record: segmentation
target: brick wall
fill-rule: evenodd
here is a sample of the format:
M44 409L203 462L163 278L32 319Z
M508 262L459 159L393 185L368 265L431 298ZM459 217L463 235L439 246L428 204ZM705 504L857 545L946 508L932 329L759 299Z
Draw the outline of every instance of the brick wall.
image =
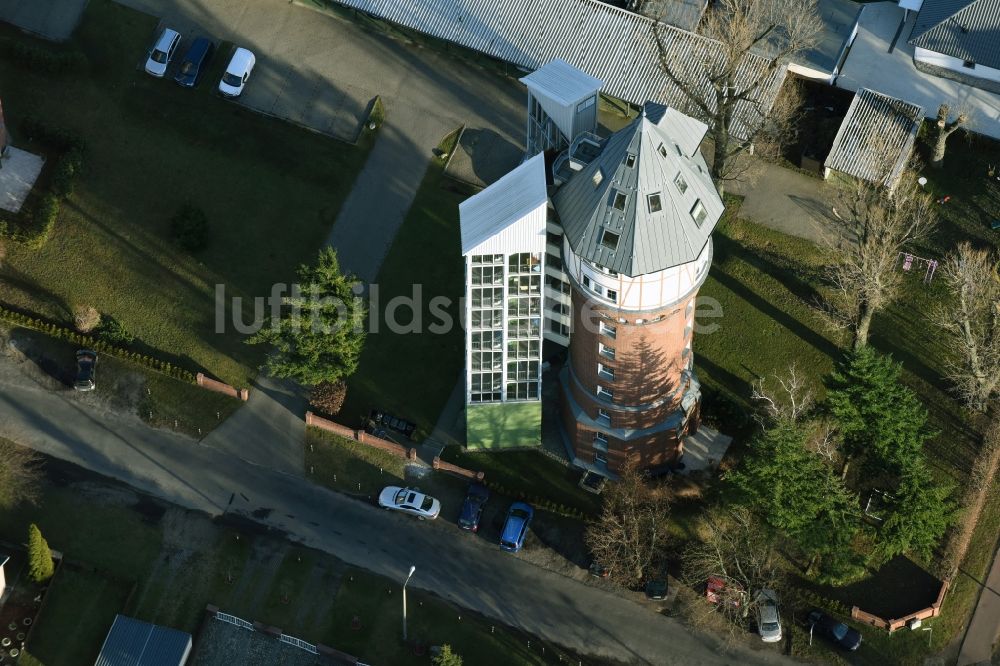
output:
M907 627L908 623L913 620L922 620L939 616L945 595L950 585L950 580L943 580L937 598L930 606L896 619L885 619L862 610L856 606L852 607L851 618L868 625L887 630L891 633L897 630Z
M218 392L245 401L249 399L249 390L245 388L241 389L237 389L230 385L207 377L202 373L197 373L196 377L197 385L210 391Z

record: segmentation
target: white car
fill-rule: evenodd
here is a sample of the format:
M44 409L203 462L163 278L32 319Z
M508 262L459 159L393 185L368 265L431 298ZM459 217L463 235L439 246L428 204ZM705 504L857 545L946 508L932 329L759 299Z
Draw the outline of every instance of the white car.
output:
M237 97L242 93L246 82L255 65L255 55L250 51L243 48L237 48L233 55L219 84L219 92L229 97Z
M436 519L440 511L440 502L436 499L424 494L413 488L402 488L394 486L390 486L383 489L378 497L378 503L382 508L399 511L417 516L421 519Z
M782 633L776 593L769 589L761 589L756 596L757 606L758 631L763 642L779 642L782 638Z
M145 66L145 71L149 74L155 77L161 78L165 76L169 63L173 57L182 36L177 31L167 28L165 28L150 51Z

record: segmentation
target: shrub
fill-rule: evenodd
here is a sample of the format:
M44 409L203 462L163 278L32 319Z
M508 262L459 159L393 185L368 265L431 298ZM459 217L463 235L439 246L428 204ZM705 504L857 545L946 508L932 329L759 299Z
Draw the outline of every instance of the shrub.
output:
M47 543L36 524L32 523L29 527L28 541L29 576L35 583L42 583L50 579L54 573L54 566L51 551Z
M463 660L461 656L453 652L451 646L448 644L444 644L439 652L432 659L433 666L463 666Z
M171 220L171 233L174 240L179 246L190 252L196 252L205 248L208 241L208 221L206 215L201 209L186 203Z
M101 315L93 306L78 306L74 308L74 324L77 330L83 333L89 333L98 327L101 323Z
M320 412L330 415L337 415L345 402L347 386L345 381L341 380L334 382L325 381L313 387L310 393L310 405Z
M73 193L75 179L82 169L83 165L83 154L80 149L73 147L59 157L54 169L51 184L51 189L54 194L61 197L65 197Z
M105 317L103 322L98 331L101 338L116 345L127 346L134 342L135 336L127 328L123 323L112 317Z

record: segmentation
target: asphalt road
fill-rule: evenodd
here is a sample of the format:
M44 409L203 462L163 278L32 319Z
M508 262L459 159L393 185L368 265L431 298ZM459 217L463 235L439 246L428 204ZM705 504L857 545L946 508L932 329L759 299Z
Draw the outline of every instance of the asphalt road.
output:
M792 663L770 650L755 651L741 646L725 654L714 637L694 633L679 623L614 594L527 563L447 524L418 522L321 488L295 475L254 464L172 432L150 428L136 418L108 411L92 396L52 388L31 364L0 356L0 435L93 471L120 480L139 490L179 505L217 515L227 512L242 515L286 533L289 538L333 554L349 563L398 579L412 563L418 570L410 584L432 591L458 604L579 652L633 663L698 665L739 663L744 665Z

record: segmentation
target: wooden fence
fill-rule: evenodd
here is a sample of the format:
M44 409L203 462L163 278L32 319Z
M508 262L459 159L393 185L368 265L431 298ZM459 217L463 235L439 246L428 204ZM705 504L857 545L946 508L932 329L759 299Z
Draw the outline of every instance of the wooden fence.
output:
M896 619L885 619L862 610L856 606L852 607L851 617L860 622L879 628L887 630L891 633L897 630L907 627L909 623L915 620L921 620L939 616L942 603L951 581L946 579L942 583L939 593L935 601L928 607Z

